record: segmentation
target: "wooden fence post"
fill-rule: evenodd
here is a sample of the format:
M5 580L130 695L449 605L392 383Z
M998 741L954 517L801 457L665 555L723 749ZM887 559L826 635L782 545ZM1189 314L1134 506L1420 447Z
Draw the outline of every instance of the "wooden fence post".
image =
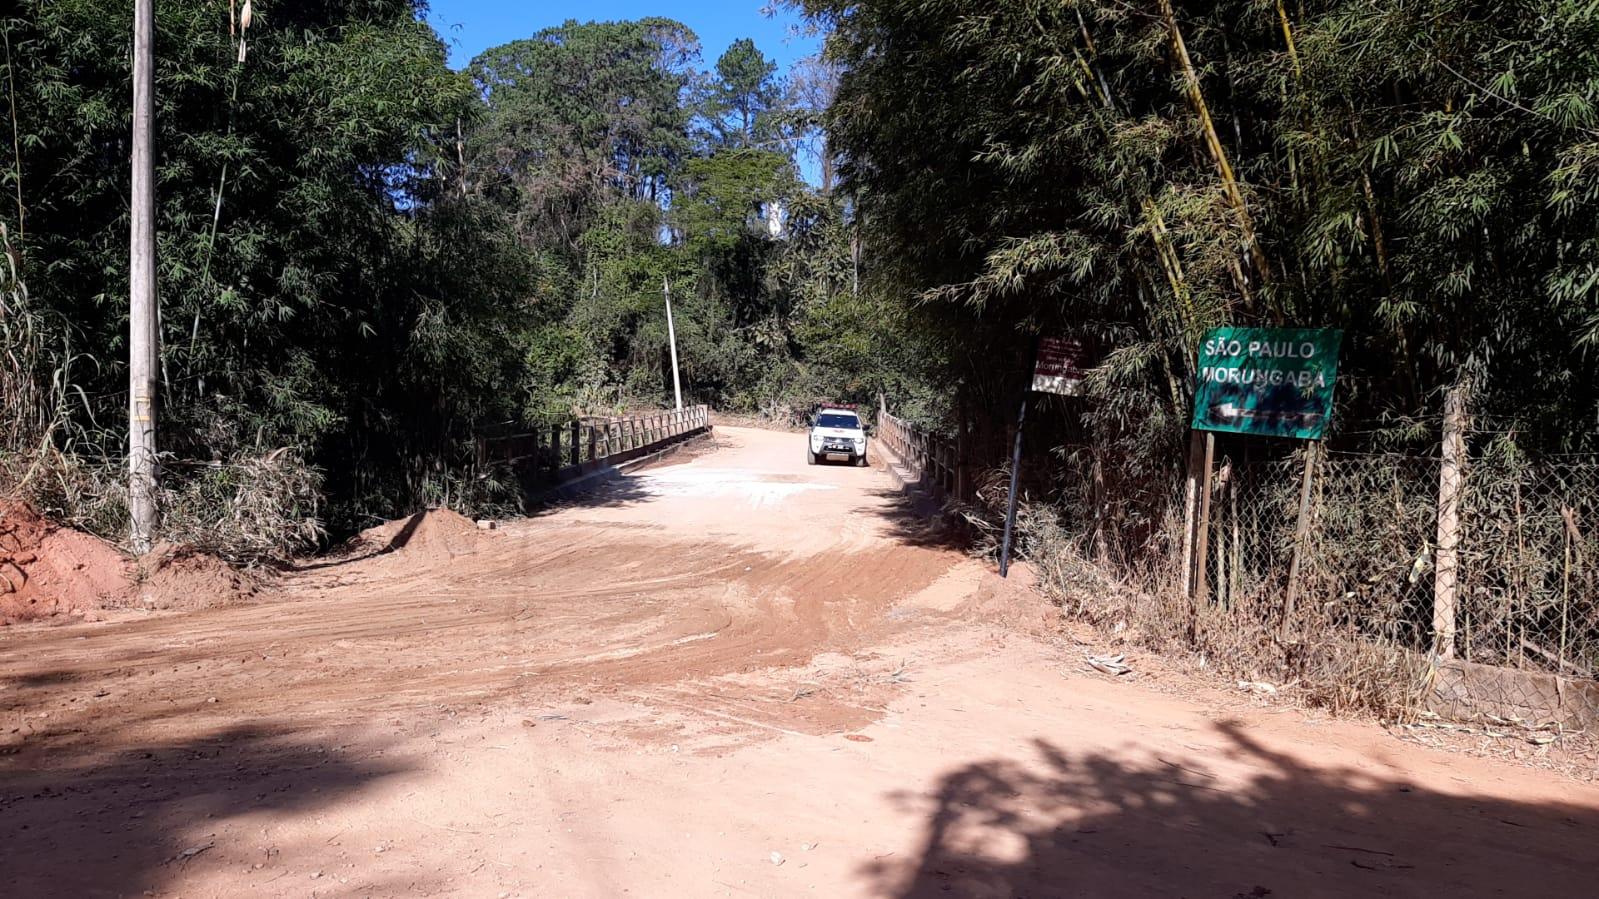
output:
M598 458L597 432L593 425L586 425L585 429L587 433L587 446L588 462L595 462Z
M1466 410L1466 387L1457 384L1446 393L1442 438L1442 459L1439 483L1433 620L1434 652L1439 658L1448 659L1454 657L1458 598L1458 551L1460 536L1459 508L1464 485Z

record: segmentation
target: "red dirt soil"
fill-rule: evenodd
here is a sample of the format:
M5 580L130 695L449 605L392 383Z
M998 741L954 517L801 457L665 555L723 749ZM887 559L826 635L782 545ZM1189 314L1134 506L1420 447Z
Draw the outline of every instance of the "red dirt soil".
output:
M23 503L0 504L0 626L42 620L97 620L108 609L189 610L239 602L255 594L258 588L257 578L213 556L185 547L162 543L136 565L112 545L96 537L53 523Z
M125 599L130 583L129 564L115 547L93 536L57 526L23 503L0 504L0 625L72 614L81 617Z
M128 593L134 606L147 610L192 610L242 602L256 595L260 581L256 574L237 568L218 558L186 546L164 543L155 547L150 555L138 563L137 583L130 584Z
M353 554L397 552L418 563L449 559L474 549L480 533L472 520L448 509L431 509L400 519L387 522L361 532L352 543Z
M1070 643L1043 601L927 533L883 470L805 465L802 435L719 427L713 454L635 473L550 513L476 533L460 518L435 512L382 528L366 552L306 562L268 601L105 623L0 631L0 895L106 896L813 897L1247 897L1591 895L1599 858L1599 788L1547 772L1405 744L1371 723L1335 720L1204 687L1130 652L1135 675L1117 679L1089 670L1083 656L1105 648Z

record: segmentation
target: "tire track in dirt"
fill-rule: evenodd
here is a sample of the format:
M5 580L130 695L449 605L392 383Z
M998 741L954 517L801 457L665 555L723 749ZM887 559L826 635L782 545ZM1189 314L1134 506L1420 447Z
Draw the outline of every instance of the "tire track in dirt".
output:
M689 697L687 705L726 716L742 703L769 712L761 700L692 695L716 678L803 666L820 653L850 653L907 624L887 616L894 604L938 581L960 558L947 551L898 542L879 471L820 467L795 473L771 462L792 438L752 432L707 458L651 470L566 509L484 533L448 519L424 519L412 540L387 553L357 546L346 558L314 562L284 577L276 592L258 603L91 627L34 631L25 665L0 660L0 674L13 686L0 695L0 716L28 716L27 725L0 736L0 747L16 751L48 741L58 748L167 737L193 727L269 714L288 728L313 728L356 717L380 718L466 702L534 706L582 695ZM799 715L810 729L825 725L816 709L831 703L840 727L865 721L853 702L815 699ZM400 530L397 523L372 539L387 542Z

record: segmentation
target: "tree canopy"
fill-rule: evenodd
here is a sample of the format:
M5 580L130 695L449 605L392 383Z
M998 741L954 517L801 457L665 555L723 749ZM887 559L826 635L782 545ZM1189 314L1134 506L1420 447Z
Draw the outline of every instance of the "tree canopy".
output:
M873 401L881 390L913 417L970 435L978 462L997 462L1036 335L1076 334L1099 352L1089 402L1056 438L1090 433L1114 477L1164 495L1179 464L1199 335L1220 324L1330 325L1347 331L1336 440L1357 447L1417 446L1431 439L1443 388L1472 381L1476 413L1529 449L1592 449L1599 408L1599 111L1599 11L1579 0L1500 5L1450 0L1230 0L1205 4L1163 0L796 0L827 40L825 53L782 71L751 39L705 50L689 27L667 18L565 23L485 51L456 73L415 0L258 4L250 26L207 0L163 0L156 24L163 444L175 463L295 446L325 473L337 530L429 502L479 503L505 486L471 467L474 436L667 400L670 381L662 291L672 288L684 382L690 397L732 409L778 411L818 399ZM0 221L44 356L34 380L52 385L73 446L114 458L124 437L129 81L126 2L20 0L0 15L10 140L0 140Z
M1440 389L1468 378L1478 384L1478 410L1544 447L1591 447L1599 407L1593 339L1599 296L1594 263L1595 32L1599 16L1591 4L1555 1L1507 6L1458 2L1098 2L931 2L806 0L800 5L830 31L829 57L844 72L828 118L830 140L843 156L844 187L855 197L878 284L924 297L922 319L958 330L961 350L984 362L950 369L990 405L1015 385L1032 334L1068 331L1089 336L1108 353L1098 378L1100 427L1172 436L1186 417L1198 336L1220 324L1336 326L1347 330L1341 418L1352 432L1373 429L1403 440L1411 423L1437 414ZM1012 361L1003 390L983 370L995 357Z

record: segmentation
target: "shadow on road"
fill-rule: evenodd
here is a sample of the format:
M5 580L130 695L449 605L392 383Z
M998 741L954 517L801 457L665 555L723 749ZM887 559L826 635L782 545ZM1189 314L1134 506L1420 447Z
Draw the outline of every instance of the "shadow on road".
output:
M550 498L531 508L527 513L528 518L540 518L570 509L597 508L621 508L636 505L657 498L645 486L645 482L634 473L619 473L606 482L577 491L570 495Z
M304 827L278 829L281 816L337 807L367 786L408 770L404 764L365 752L366 761L351 761L340 747L297 741L257 727L235 727L193 739L153 744L118 753L66 750L66 758L39 741L0 761L0 894L23 897L139 895L184 881L215 866L227 869L236 884L241 870L249 870L258 889L271 879L297 875L293 888L309 889L312 859L339 852L320 837L307 846ZM402 892L406 884L380 885L367 882L364 894L385 894L389 885Z
M1470 784L1460 784L1461 795L1446 795L1365 771L1310 768L1258 744L1234 721L1216 725L1229 742L1221 757L1256 771L1244 782L1220 780L1202 763L1161 759L1143 764L1103 755L1072 757L1044 740L1035 741L1036 762L996 761L969 764L943 777L932 800L920 857L907 861L884 860L862 870L879 895L891 897L1055 897L1176 896L1211 897L1591 895L1599 858L1599 810L1572 805L1523 803L1479 796ZM894 796L901 804L926 810L926 796Z
M898 488L885 488L868 491L870 495L882 505L872 507L872 511L888 524L887 536L896 541L911 546L965 550L970 544L970 534L952 515L945 513L936 501L923 494L908 493Z

